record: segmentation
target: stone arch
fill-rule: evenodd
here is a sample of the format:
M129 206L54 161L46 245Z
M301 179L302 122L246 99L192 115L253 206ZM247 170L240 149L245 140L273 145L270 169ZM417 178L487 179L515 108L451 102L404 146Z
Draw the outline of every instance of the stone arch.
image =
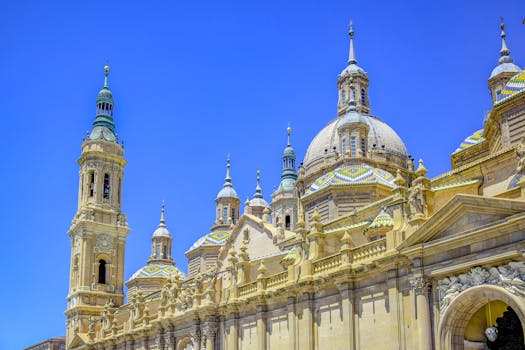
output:
M438 332L439 348L445 350L460 349L464 349L464 337L466 327L470 319L474 313L486 304L491 301L499 300L505 303L513 309L521 320L525 319L525 300L509 292L502 287L491 285L479 285L468 289L457 296L450 304L445 311L439 323ZM522 321L522 328L525 335L525 323Z
M178 342L177 350L185 350L192 349L196 348L194 346L193 340L189 337L185 337Z

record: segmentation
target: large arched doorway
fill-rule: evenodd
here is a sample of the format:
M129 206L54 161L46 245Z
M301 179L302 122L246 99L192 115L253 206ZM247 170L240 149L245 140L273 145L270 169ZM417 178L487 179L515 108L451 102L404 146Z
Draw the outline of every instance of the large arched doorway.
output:
M487 349L490 345L494 349L502 349L506 350L523 349L523 336L525 328L525 301L521 298L510 293L501 287L489 285L482 285L470 288L463 292L448 306L440 320L438 330L439 348L448 350L465 349ZM517 345L510 345L506 342L499 344L488 344L484 332L489 325L503 329L501 337L505 338L511 331L513 340L521 336L521 348Z
M195 348L191 339L187 337L185 338L183 338L179 343L177 349L180 350L194 350Z

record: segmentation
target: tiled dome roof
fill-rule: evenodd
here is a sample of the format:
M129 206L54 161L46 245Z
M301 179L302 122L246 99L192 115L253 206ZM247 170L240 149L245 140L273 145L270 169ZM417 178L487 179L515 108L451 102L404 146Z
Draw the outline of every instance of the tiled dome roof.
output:
M381 211L376 217L373 221L368 227L364 229L364 233L370 230L384 228L390 228L394 227L394 220L386 211L382 210Z
M464 140L454 152L455 153L463 150L471 146L481 142L485 140L482 136L483 132L483 128L475 132Z
M197 240L190 248L188 252L200 247L215 246L220 246L224 244L229 236L231 232L223 231L216 231L207 234Z
M525 70L523 70L508 81L497 98L498 103L522 91L525 91Z
M381 169L372 167L366 164L354 164L350 165L345 165L327 173L315 180L312 184L306 191L306 196L327 187L331 186L350 185L371 184L378 183L393 188L395 187L393 175L386 171Z
M179 269L172 265L166 264L148 264L135 272L130 279L131 280L135 279L158 278L170 278L179 275L185 277L184 273L182 273Z

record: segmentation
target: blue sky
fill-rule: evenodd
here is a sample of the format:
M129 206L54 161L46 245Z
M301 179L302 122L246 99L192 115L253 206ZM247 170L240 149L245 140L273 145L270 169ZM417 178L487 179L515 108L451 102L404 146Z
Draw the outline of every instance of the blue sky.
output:
M499 15L506 18L508 44L517 65L525 65L525 4L522 0L502 1L257 1L203 1L183 1L42 2L4 1L0 13L0 91L2 110L0 205L1 265L5 270L0 276L0 305L4 315L0 343L0 349L17 349L65 332L65 311L69 272L70 243L67 231L77 207L78 165L81 141L94 119L96 94L102 88L105 59L110 61L110 87L115 98L115 120L128 162L124 178L123 207L132 230L127 241L125 278L144 265L149 255L151 234L158 223L161 200L166 200L166 220L174 238L174 256L179 267L186 270L185 250L211 227L214 216L214 199L224 180L226 155L231 152L233 184L243 201L254 194L256 169L261 167L263 192L267 200L279 180L287 123L292 123L292 142L301 160L311 140L320 129L336 116L337 74L345 67L348 54L348 21L353 18L358 63L369 73L371 110L395 129L415 159L423 158L432 176L450 169L450 156L462 139L481 127L484 114L491 106L487 86L488 77L500 54Z

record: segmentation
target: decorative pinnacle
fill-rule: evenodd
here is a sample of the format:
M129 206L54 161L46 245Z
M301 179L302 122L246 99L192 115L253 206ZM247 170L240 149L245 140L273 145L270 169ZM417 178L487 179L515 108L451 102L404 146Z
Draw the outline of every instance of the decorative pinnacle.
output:
M230 154L228 154L227 159L227 169L226 173L225 182L224 186L231 186L230 166Z
M351 20L349 24L350 30L349 28L350 44L349 57L348 61L348 65L352 64L356 64L357 62L355 55L353 40L354 36L353 23Z
M166 227L165 222L165 203L163 199L161 207L161 213L159 227Z
M514 60L510 57L510 50L507 46L506 41L506 34L504 30L505 29L505 25L503 17L500 17L501 21L500 26L501 32L502 46L500 52L501 58L499 59L499 63L510 63Z
M105 65L104 68L105 75L104 86L105 87L107 88L108 86L108 80L109 70L109 66L107 65Z
M287 146L291 146L291 142L290 140L291 130L290 123L288 123L287 132L288 137Z
M257 172L257 178L256 191L254 195L254 198L262 198L262 189L260 185L260 169L258 169Z

